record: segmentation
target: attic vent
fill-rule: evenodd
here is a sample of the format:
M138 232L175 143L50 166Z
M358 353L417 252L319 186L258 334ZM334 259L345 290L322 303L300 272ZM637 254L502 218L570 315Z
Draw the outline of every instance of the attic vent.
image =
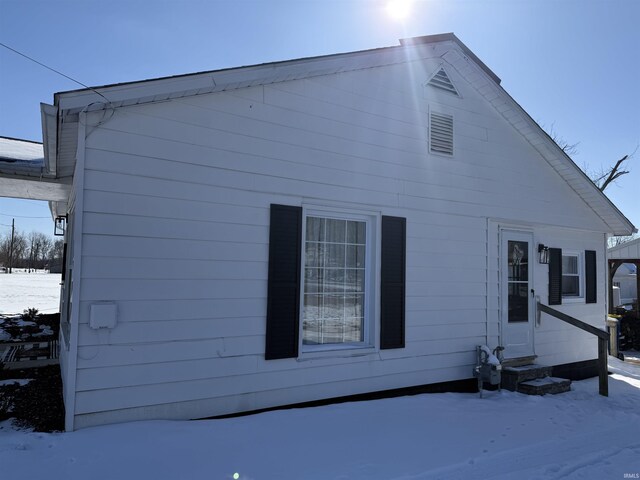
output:
M430 112L430 151L436 153L449 155L453 155L453 116L451 115Z
M447 91L459 97L457 90L451 81L449 77L442 67L431 79L428 83L430 86Z

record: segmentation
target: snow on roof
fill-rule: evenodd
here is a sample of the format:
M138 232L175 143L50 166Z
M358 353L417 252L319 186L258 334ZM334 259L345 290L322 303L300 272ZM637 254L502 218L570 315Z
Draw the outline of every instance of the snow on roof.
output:
M44 166L44 153L42 143L6 137L0 137L0 160L1 164L11 164L15 167L19 166L40 168Z

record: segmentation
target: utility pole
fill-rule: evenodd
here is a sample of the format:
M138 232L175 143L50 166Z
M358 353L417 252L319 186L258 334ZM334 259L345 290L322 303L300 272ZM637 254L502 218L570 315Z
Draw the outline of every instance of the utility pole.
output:
M12 273L13 257L14 240L15 224L15 219L12 219L12 230L10 247L9 256L9 273Z

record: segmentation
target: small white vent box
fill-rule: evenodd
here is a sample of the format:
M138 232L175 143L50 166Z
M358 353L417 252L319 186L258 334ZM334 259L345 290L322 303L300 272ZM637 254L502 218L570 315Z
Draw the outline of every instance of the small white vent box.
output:
M110 329L115 328L117 321L117 305L114 303L100 303L90 305L90 313L89 324L90 328L95 329L105 328Z

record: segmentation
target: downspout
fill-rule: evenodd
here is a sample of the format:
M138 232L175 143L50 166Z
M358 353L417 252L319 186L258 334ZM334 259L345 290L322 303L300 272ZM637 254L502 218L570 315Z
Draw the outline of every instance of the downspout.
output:
M86 124L86 112L82 111L79 115L77 148L76 153L76 162L74 174L75 195L73 237L73 256L72 260L73 270L73 282L71 296L73 303L70 321L69 367L67 377L68 388L65 400L65 431L74 431L76 396L78 345L81 296L82 270L82 241L84 206L84 183Z

